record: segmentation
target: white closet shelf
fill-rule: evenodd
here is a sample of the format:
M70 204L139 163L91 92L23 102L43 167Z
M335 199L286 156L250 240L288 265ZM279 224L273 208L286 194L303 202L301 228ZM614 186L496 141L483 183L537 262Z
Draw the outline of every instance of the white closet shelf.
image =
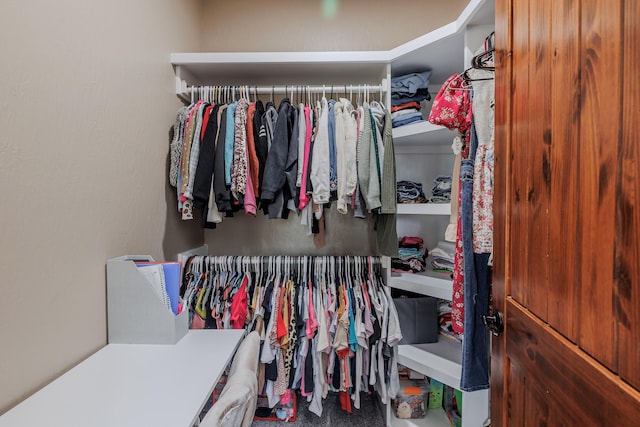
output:
M460 385L461 371L462 347L461 343L445 337L439 336L439 341L435 343L424 344L402 345L398 345L398 363L420 373L459 390Z
M471 25L481 25L493 23L495 8L492 0L471 0L457 20L390 50L382 51L333 51L311 52L200 52L172 53L169 60L174 67L177 81L176 92L182 94L187 81L191 85L238 85L242 84L261 85L307 84L311 85L334 84L336 93L341 84L379 83L391 69L392 76L427 69L432 69L431 82L441 84L452 74L461 70L463 66L462 56L465 28Z
M330 51L328 52L214 52L192 53L172 53L170 60L176 71L176 77L183 85L187 79L191 85L238 85L242 84L261 85L283 85L287 84L322 85L335 85L334 91L339 93L344 90L343 85L369 83L367 84L379 83L386 76L389 62L389 51Z
M450 215L451 211L451 203L397 203L397 214L408 215Z
M438 298L450 301L452 298L452 281L447 274L428 270L421 273L393 273L388 279L388 286L393 288Z
M431 70L430 82L441 84L452 74L464 70L463 57L460 53L465 49L464 37L465 31L469 26L493 24L495 19L495 2L488 0L471 0L459 16L457 20L397 47L390 51L392 70L394 76L416 71Z
M437 409L428 409L425 418L405 419L397 418L391 410L391 415L392 425L395 427L451 427L451 424L443 408L439 408Z
M395 144L405 146L442 145L450 146L457 133L443 126L433 124L427 121L422 121L406 125L393 128L393 138Z

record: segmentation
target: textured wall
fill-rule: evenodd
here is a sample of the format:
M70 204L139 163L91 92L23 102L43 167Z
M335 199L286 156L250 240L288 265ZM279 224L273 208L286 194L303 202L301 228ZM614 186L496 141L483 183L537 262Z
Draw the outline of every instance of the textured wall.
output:
M165 171L169 131L179 104L174 94L173 71L169 63L169 52L198 49L198 1L157 0L89 2L80 0L38 1L3 0L0 4L0 94L0 220L0 347L0 414L106 343L105 263L108 258L129 253L149 253L157 259L174 258L176 252L202 243L202 230L178 222L174 215L168 215Z
M320 51L347 50L388 50L455 20L469 1L463 0L405 0L383 1L359 0L276 0L266 1L244 0L227 1L221 0L203 0L203 34L201 48L205 51ZM336 4L336 8L322 6Z

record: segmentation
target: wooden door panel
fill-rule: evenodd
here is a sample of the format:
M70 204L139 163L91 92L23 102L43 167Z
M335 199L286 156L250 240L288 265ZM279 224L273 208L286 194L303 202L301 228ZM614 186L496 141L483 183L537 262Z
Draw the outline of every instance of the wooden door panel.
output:
M615 311L618 321L619 351L618 364L620 376L640 390L640 237L640 163L640 157L638 125L640 106L640 82L638 75L640 68L640 55L634 54L640 42L640 31L638 27L640 20L640 1L625 1L624 14L623 88L625 95L623 100L620 186L616 212L617 212L615 277L618 295L617 305Z
M522 370L510 360L509 379L508 389L510 390L507 418L501 425L526 427L531 426L538 427L542 426L559 427L572 427L580 424L582 415L575 416L559 408L551 402L546 396L546 390L531 386L531 381L527 382L527 378ZM492 426L494 425L492 417Z
M545 321L547 318L548 276L549 264L547 260L549 249L549 218L550 180L551 110L550 106L551 92L545 89L551 87L551 58L547 38L550 33L550 22L551 0L536 0L529 3L530 14L528 14L529 38L526 57L528 61L525 65L529 70L529 89L524 104L528 106L528 134L520 141L513 141L522 148L514 151L516 157L522 157L520 162L528 165L526 203L528 220L529 238L522 243L528 248L526 262L529 266L526 277L513 276L519 284L536 284L524 287L528 309ZM530 13L533 8L536 12Z
M596 0L582 0L582 66L582 101L580 126L579 175L579 202L577 215L579 227L581 302L581 315L579 321L579 346L613 370L617 370L615 356L617 334L614 312L614 291L613 272L615 233L616 182L622 94L620 84L612 83L621 79L621 0L602 1Z
M510 244L510 266L512 277L517 278L510 281L510 295L524 305L528 305L526 285L519 280L528 277L529 266L529 247L528 243L530 236L530 212L528 200L531 196L529 183L530 167L528 156L529 114L529 106L527 102L530 90L529 77L529 58L530 54L528 31L513 32L513 41L512 62L513 66L511 88L513 95L511 131L513 143L511 147L516 155L511 156L511 171L519 171L510 175L512 187L507 199L511 207L509 220L512 224L509 240ZM527 1L518 1L513 3L513 27L518 28L528 28L529 23L528 16L529 5Z
M523 387L524 391L515 391L516 400L510 399L510 406L529 405L534 407L510 413L509 426L526 426L529 421L517 418L521 413L525 418L540 410L549 417L549 407L555 407L552 411L561 410L571 416L571 425L586 427L621 426L631 425L640 419L640 393L595 361L587 354L528 311L514 300L509 298L507 302L507 312L509 313L506 346L512 377L514 370L513 366L517 367L516 386ZM518 397L524 398L524 402L516 402Z
M573 342L577 342L576 313L580 312L577 297L580 290L580 282L576 280L577 262L576 246L577 226L576 220L578 187L576 169L568 169L569 165L575 164L578 157L579 143L580 74L579 35L575 29L580 25L579 0L552 1L551 20L551 40L552 72L550 94L563 94L563 96L552 96L550 102L551 119L550 123L551 143L550 179L551 183L549 214L549 274L551 283L548 289L548 322Z
M496 306L504 312L506 323L505 336L493 338L492 369L492 426L591 426L636 425L640 419L640 145L640 78L640 2L628 0L496 0L496 106L494 295Z

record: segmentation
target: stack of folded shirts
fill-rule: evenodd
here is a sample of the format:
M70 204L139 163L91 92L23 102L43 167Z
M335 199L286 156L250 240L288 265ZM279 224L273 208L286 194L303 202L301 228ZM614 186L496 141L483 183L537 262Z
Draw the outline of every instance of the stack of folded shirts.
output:
M397 182L397 203L426 203L427 200L422 188L422 184L406 180Z
M424 271L426 267L425 258L426 255L423 249L423 239L419 237L409 236L404 236L399 242L399 257L391 259L391 264L392 272L415 273Z
M392 126L396 127L424 120L421 111L421 102L432 99L428 90L429 83L429 79L431 72L427 71L419 73L412 73L391 78L391 108Z
M428 202L437 203L449 203L451 200L452 176L442 176L442 175L435 178L433 187L432 188L432 195Z
M453 242L439 241L436 247L430 250L429 252L432 258L431 263L434 271L452 273L453 271L455 250L455 243Z

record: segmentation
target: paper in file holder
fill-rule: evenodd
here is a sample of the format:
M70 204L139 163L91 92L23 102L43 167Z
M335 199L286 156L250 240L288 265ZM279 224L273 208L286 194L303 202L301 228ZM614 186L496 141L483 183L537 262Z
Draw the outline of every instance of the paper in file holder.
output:
M154 262L153 257L146 255L128 255L107 260L107 315L108 343L135 344L175 344L188 332L188 310L183 310L180 314L176 315L164 306L147 280L139 270L134 262Z

